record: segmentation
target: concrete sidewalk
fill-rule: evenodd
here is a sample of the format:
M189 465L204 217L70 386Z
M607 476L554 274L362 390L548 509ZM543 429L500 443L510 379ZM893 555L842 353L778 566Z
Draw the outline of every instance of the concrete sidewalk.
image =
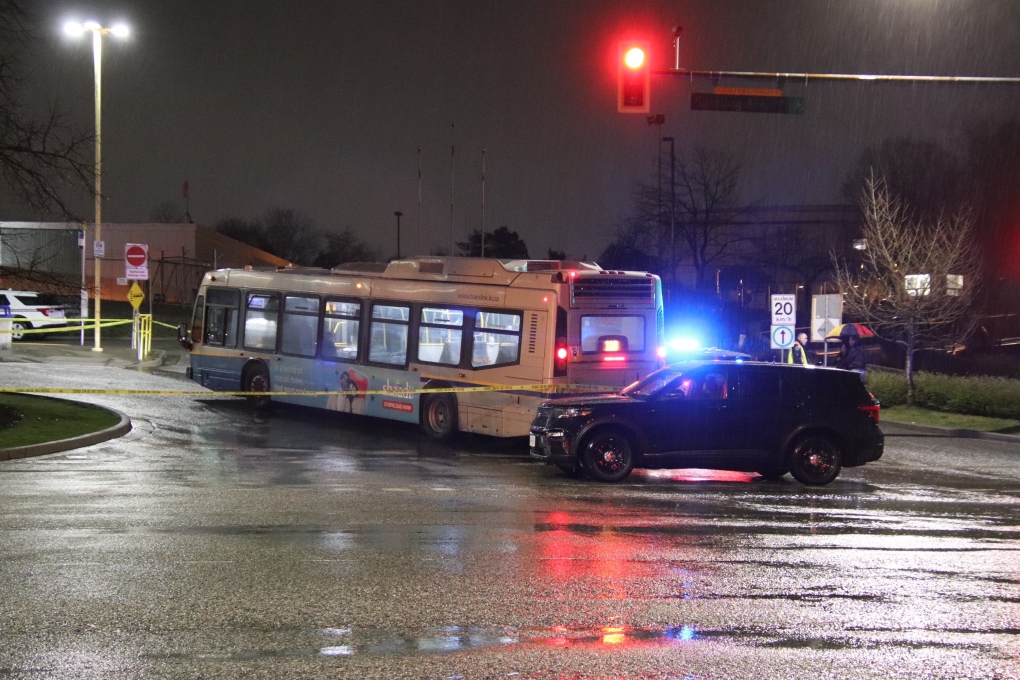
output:
M137 350L131 348L129 338L111 338L103 344L101 352L93 351L93 342L89 338L84 346L72 341L40 341L14 342L11 349L0 350L0 362L64 364L80 364L128 368L156 368L168 363L175 364L187 355L181 348L152 348L151 352L140 362L137 356Z

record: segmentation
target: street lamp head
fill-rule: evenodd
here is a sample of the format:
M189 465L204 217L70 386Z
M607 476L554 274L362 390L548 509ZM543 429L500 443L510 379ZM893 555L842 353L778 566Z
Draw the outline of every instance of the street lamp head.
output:
M121 38L125 38L129 36L130 30L127 24L119 23L110 28L103 28L97 21L87 21L83 23L74 20L65 22L63 29L66 35L77 38L82 36L86 31L101 34L111 34L116 37Z
M74 20L65 22L63 29L66 35L73 37L79 37L83 35L86 29L80 22L72 21Z

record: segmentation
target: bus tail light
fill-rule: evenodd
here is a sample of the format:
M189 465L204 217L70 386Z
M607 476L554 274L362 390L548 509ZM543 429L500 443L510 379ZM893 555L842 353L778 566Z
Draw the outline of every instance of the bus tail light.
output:
M626 361L626 356L618 354L607 354L602 356L602 360L605 362L622 362Z
M567 362L569 355L569 350L566 343L566 338L561 337L557 339L554 357L555 357L554 368L554 376L567 376Z
M657 364L659 368L663 367L666 363L666 359L668 352L667 347L663 346L659 346L656 352L657 360Z

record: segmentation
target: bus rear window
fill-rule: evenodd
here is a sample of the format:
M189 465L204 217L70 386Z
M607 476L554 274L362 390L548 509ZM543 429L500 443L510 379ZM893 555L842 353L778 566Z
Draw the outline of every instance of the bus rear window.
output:
M581 343L582 353L620 352L643 352L645 348L645 321L643 316L588 316L581 316Z

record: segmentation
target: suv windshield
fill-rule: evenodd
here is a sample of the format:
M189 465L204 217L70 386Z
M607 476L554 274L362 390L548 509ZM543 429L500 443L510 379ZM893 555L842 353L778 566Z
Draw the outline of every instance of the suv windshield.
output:
M682 372L676 368L666 367L652 373L640 380L630 385L622 390L622 394L630 397L641 398L649 398L662 390L672 383L682 375Z

